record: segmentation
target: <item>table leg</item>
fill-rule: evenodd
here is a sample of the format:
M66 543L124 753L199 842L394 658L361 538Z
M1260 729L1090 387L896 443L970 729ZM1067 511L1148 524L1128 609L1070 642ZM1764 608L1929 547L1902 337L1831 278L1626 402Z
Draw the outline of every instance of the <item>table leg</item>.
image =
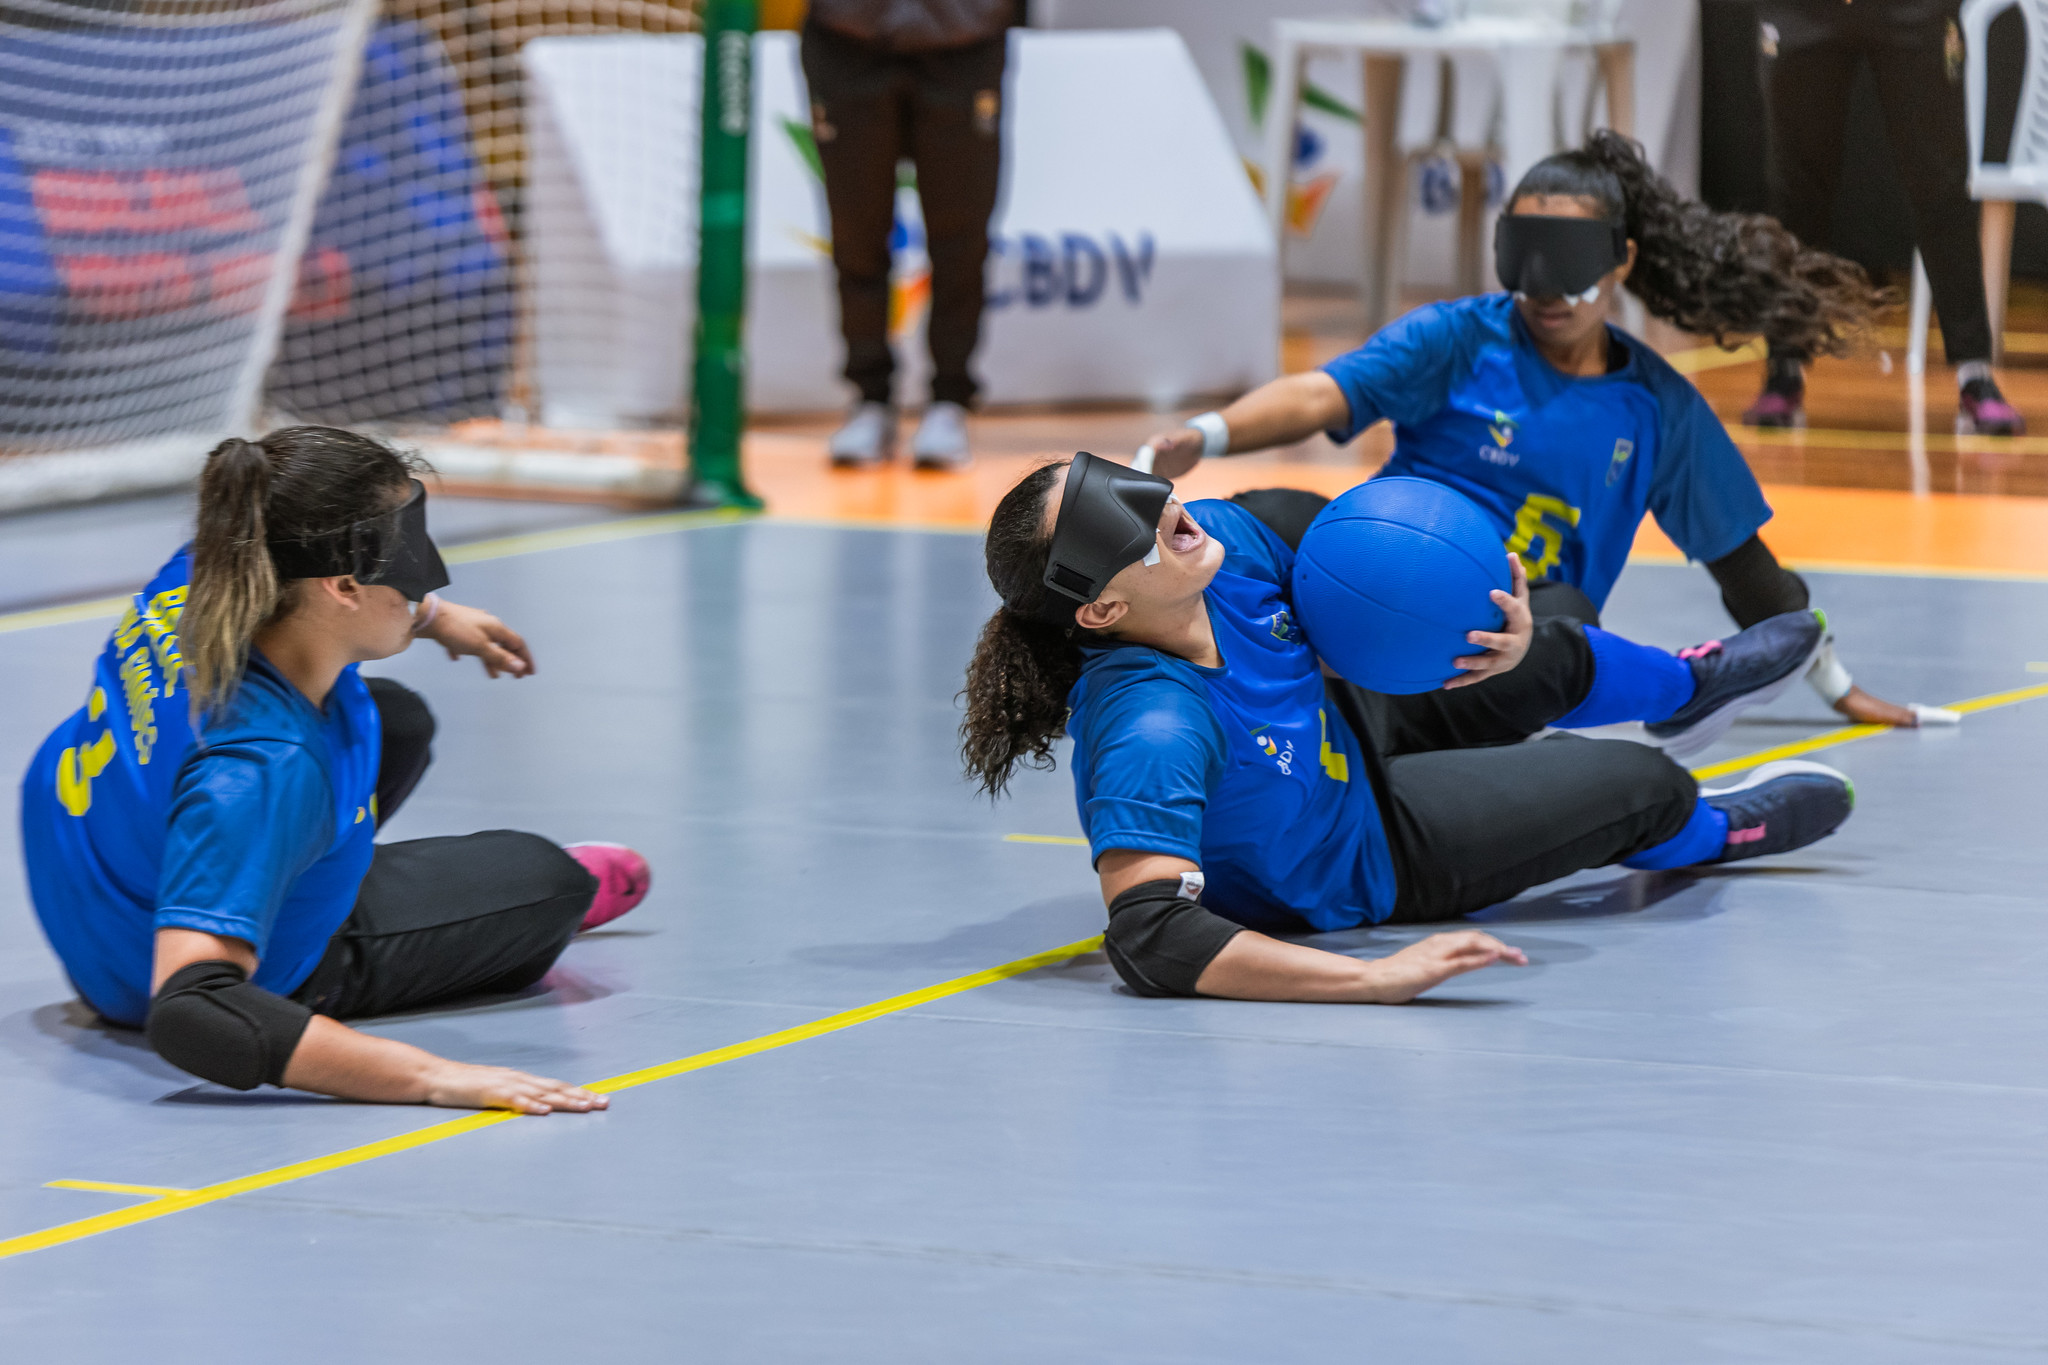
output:
M1488 155L1484 153L1461 152L1458 157L1460 179L1458 207L1456 289L1462 295L1478 294L1484 290L1484 244L1482 238L1486 204Z
M1405 179L1406 162L1396 146L1405 63L1400 55L1367 54L1363 57L1365 174L1362 188L1364 236L1363 273L1361 296L1368 331L1376 331L1390 320L1396 305L1401 269L1394 253L1404 234L1399 231L1401 216L1409 210Z
M2011 248L2013 237L2016 205L2013 201L1987 200L1980 204L1980 229L1983 277L1992 341L1992 362L2003 364L2005 318L2009 289Z
M1599 73L1606 92L1608 112L1607 126L1625 136L1635 136L1635 50L1633 41L1619 41L1598 45L1595 50Z

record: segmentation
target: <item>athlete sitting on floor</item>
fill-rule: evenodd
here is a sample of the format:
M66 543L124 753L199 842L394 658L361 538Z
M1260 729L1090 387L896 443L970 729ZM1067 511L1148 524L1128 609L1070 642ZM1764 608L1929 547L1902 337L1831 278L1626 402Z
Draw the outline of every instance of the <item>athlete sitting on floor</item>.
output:
M1341 444L1386 417L1395 421L1396 449L1381 473L1435 479L1464 493L1494 518L1506 547L1523 555L1537 587L1536 616L1567 615L1595 624L1648 510L1687 557L1707 564L1738 627L1808 606L1807 584L1779 563L1757 533L1772 513L1753 474L1701 394L1650 348L1606 322L1624 282L1652 314L1688 332L1717 338L1758 332L1803 354L1839 353L1868 322L1878 298L1858 266L1802 245L1769 218L1717 213L1683 198L1655 174L1632 141L1603 130L1582 149L1549 157L1522 178L1496 228L1497 273L1510 292L1465 298L1417 309L1318 371L1286 376L1149 441L1155 472L1176 479L1206 456L1245 453L1301 441L1321 430ZM1953 712L1886 702L1856 687L1829 643L1808 678L1829 705L1853 720L1904 726L1959 720ZM1266 490L1241 496L1295 544L1322 501L1311 494Z
M406 458L372 439L330 428L297 427L215 448L202 475L196 535L134 600L100 656L87 702L44 743L23 782L22 825L32 899L45 933L82 998L111 1023L142 1028L163 1058L198 1077L242 1090L269 1083L359 1100L544 1111L604 1108L606 1100L577 1087L499 1067L463 1064L349 1029L335 1020L415 1009L478 993L520 990L540 980L575 933L628 911L644 895L649 873L639 854L612 844L557 846L535 835L505 830L376 846L373 836L423 776L435 723L420 697L392 680L360 678L357 664L402 653L417 635L518 677L533 670L525 642L490 615L430 595L449 580L425 525L425 493Z
M1663 751L1638 743L1563 735L1521 744L1546 726L1588 726L1628 719L1661 722L1674 749L1719 724L1746 698L1786 685L1819 648L1824 624L1807 610L1775 616L1688 660L1564 619L1532 627L1526 586L1493 595L1508 617L1503 632L1468 636L1480 649L1447 688L1404 697L1372 694L1324 674L1289 605L1293 550L1243 506L1215 500L1180 506L1166 481L1088 455L1033 471L1001 500L987 537L986 567L1003 604L985 628L968 670L962 751L970 774L997 795L1020 762L1049 766L1051 742L1069 732L1078 805L1110 916L1105 947L1120 976L1138 994L1399 1004L1457 974L1523 955L1476 930L1435 935L1381 960L1363 961L1270 938L1381 922L1453 919L1581 869L1616 863L1652 870L1730 861L1797 849L1831 833L1850 813L1854 794L1843 775L1815 763L1768 764L1728 790L1706 792Z

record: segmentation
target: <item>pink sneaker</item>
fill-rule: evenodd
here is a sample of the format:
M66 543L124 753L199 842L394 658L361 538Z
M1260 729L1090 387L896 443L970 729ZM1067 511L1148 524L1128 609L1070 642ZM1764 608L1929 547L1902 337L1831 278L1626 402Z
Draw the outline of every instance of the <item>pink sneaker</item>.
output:
M2003 397L1994 383L1988 380L1976 380L1963 387L1959 397L1959 409L1955 425L1956 433L1962 435L2015 436L2025 433L2024 419Z
M599 887L578 931L588 931L623 916L643 900L651 884L651 871L645 858L633 849L620 844L600 842L583 842L565 846L565 851L599 881Z
M1802 395L1790 394L1774 389L1766 388L1743 414L1741 420L1746 425L1762 428L1800 428L1805 426Z

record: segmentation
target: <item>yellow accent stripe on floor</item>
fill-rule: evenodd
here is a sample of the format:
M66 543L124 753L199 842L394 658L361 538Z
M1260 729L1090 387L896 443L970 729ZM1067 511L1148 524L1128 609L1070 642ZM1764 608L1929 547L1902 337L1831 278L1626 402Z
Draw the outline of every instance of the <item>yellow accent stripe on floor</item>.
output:
M1917 442L1929 452L1992 454L2048 454L2048 437L1960 435L1932 429L1917 438L1910 432L1869 429L1817 428L1759 428L1723 418L1723 425L1737 445L1875 450L1899 452L1911 451Z
M1729 350L1714 346L1705 346L1675 351L1664 356L1665 361L1681 374L1693 374L1715 369L1754 362L1766 358L1767 346L1763 338L1757 338Z
M658 514L514 535L459 545L443 552L443 559L449 564L467 564L520 555L626 540L748 519L759 515L731 508Z
M1876 724L1860 724L1848 726L1784 745L1692 770L1695 777L1702 780L1748 770L1768 762L1791 758L1885 733L1894 727ZM2037 699L2048 695L2048 683L1953 702L1946 708L1967 714Z
M1060 836L1013 833L1004 836L1004 841L1018 843L1074 846L1087 847L1089 843L1087 839L1075 836Z
M98 619L111 619L118 616L132 600L129 596L111 597L0 615L0 634L10 632Z
M259 1173L190 1190L164 1194L140 1204L0 1241L0 1259L49 1248L240 1195L355 1165L521 1118L508 1110L470 1114L407 1133ZM608 1094L733 1061L834 1032L1036 970L1095 950L1102 943L1099 935L998 966L745 1041L588 1084L587 1089ZM90 1188L143 1192L151 1187L99 1185ZM84 1182L56 1182L72 1188L88 1188Z
M189 1189L178 1187L169 1187L81 1180L60 1179L45 1182L45 1188L153 1196L170 1196L192 1193Z

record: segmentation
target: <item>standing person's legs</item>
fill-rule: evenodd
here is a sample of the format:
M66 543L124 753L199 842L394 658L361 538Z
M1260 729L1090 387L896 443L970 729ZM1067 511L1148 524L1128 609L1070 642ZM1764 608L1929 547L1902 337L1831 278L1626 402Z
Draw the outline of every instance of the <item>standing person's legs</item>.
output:
M1761 56L1769 138L1769 178L1774 214L1784 226L1808 245L1825 249L1831 239L1831 221L1840 180L1850 93L1862 55L1859 46L1842 33L1824 37L1808 32L1799 43ZM1770 353L1765 394L1743 419L1757 425L1790 426L1802 421L1803 365L1810 357L1773 346ZM1814 20L1802 14L1800 28L1810 28ZM1762 17L1769 23L1773 7L1765 6Z
M1003 84L1007 39L1001 36L963 48L919 55L912 59L915 74L909 134L931 266L931 298L927 333L934 367L931 400L970 406L978 388L968 366L978 343L983 309L989 224L996 207L1000 173Z
M891 404L894 361L888 338L891 257L889 241L894 221L896 166L904 151L903 69L895 57L836 34L814 23L804 27L800 54L810 97L813 134L824 175L846 360L844 374L866 402Z
M1580 870L1613 864L1673 841L1689 830L1700 795L1691 774L1658 751L1632 742L1557 735L1529 745L1414 754L1387 763L1383 811L1398 887L1393 919L1399 923L1454 918L1509 899L1526 889Z
M1916 241L1923 258L1950 365L1990 361L1993 345L1984 290L1978 207L1968 194L1969 158L1964 95L1959 66L1951 71L1946 55L1947 20L1884 24L1867 49L1891 149L1912 205Z
M431 743L437 728L431 710L417 693L390 678L374 677L365 680L380 719L381 737L380 762L374 797L374 814L380 828L391 818L420 782L432 760Z
M432 838L378 846L354 908L311 975L292 996L318 1012L338 1018L354 1018L428 1007L476 994L516 991L539 981L579 929L599 884L574 857L543 837L502 829L453 838Z

